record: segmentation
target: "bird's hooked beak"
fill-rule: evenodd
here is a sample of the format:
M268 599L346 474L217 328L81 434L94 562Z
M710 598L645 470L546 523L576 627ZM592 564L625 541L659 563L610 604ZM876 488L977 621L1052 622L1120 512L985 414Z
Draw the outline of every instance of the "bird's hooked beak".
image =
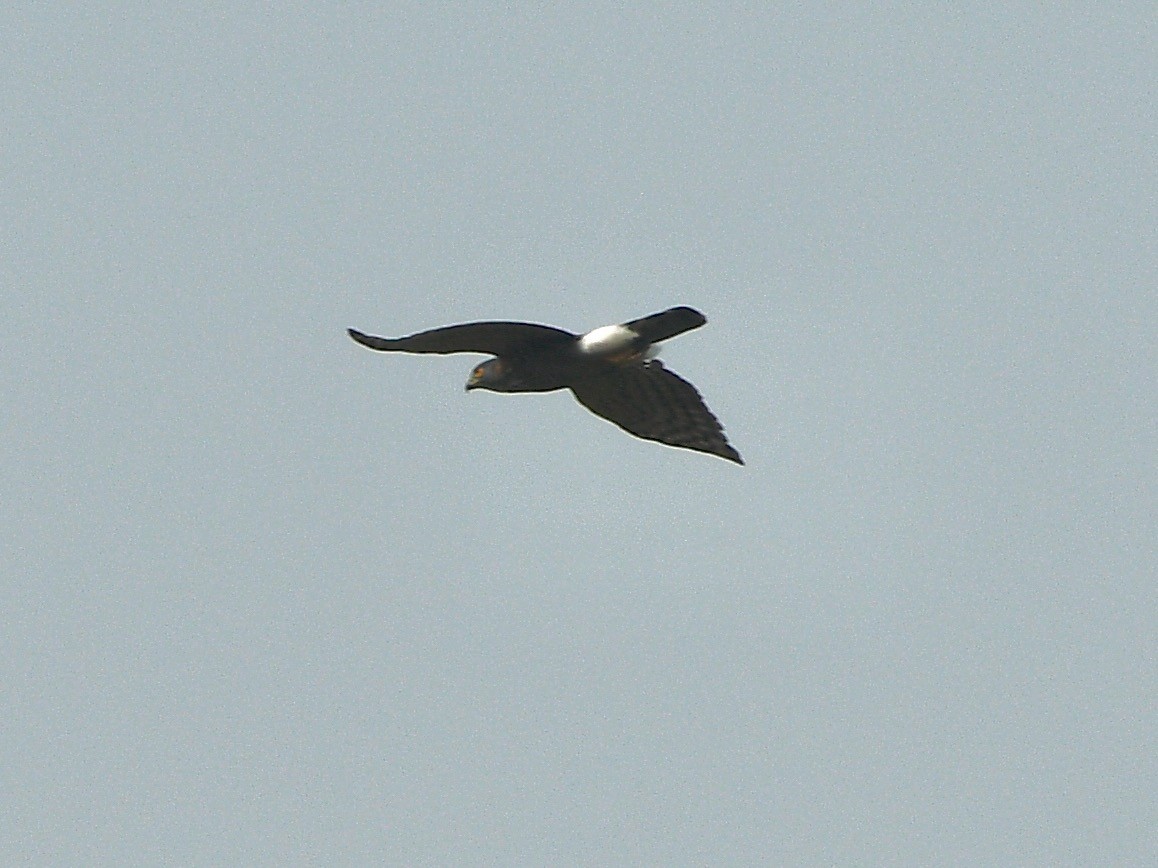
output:
M483 376L483 372L481 366L472 370L465 385L465 391L469 392L474 389L477 388Z

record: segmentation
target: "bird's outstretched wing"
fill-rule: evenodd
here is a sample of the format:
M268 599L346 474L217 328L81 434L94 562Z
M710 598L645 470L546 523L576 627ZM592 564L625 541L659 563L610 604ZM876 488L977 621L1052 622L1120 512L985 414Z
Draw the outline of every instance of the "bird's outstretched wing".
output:
M399 338L386 338L367 335L352 329L348 329L349 336L359 343L374 350L419 353L447 354L468 352L483 353L502 356L524 352L529 349L545 348L577 340L577 336L561 329L537 324L517 322L476 322L438 328Z
M679 306L623 324L628 328L652 344L669 339L690 330L700 327L706 323L706 318L699 312L689 307Z
M590 411L638 437L669 445L709 453L743 465L742 457L726 440L721 425L692 385L664 367L657 359L644 363L632 363L583 380L570 386L577 400Z

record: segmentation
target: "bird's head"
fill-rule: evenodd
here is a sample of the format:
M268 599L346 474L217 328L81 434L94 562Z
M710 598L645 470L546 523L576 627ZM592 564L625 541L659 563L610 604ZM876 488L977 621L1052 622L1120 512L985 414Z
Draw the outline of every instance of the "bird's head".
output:
M476 366L471 372L465 387L466 391L477 389L483 389L500 392L513 391L517 389L517 384L514 380L510 367L501 358L492 358Z

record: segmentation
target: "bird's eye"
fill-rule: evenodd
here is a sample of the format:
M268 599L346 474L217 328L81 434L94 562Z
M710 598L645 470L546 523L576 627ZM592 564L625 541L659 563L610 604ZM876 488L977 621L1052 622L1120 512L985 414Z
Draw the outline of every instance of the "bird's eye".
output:
M483 374L484 367L480 366L473 369L472 376L477 379L482 378Z

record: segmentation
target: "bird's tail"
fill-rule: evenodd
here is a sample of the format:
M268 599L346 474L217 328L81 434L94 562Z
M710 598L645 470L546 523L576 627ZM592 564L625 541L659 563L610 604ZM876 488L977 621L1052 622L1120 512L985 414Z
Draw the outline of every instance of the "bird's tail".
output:
M649 343L657 343L671 338L690 330L700 327L706 323L706 318L697 311L685 306L680 306L623 324L629 329L639 335Z

